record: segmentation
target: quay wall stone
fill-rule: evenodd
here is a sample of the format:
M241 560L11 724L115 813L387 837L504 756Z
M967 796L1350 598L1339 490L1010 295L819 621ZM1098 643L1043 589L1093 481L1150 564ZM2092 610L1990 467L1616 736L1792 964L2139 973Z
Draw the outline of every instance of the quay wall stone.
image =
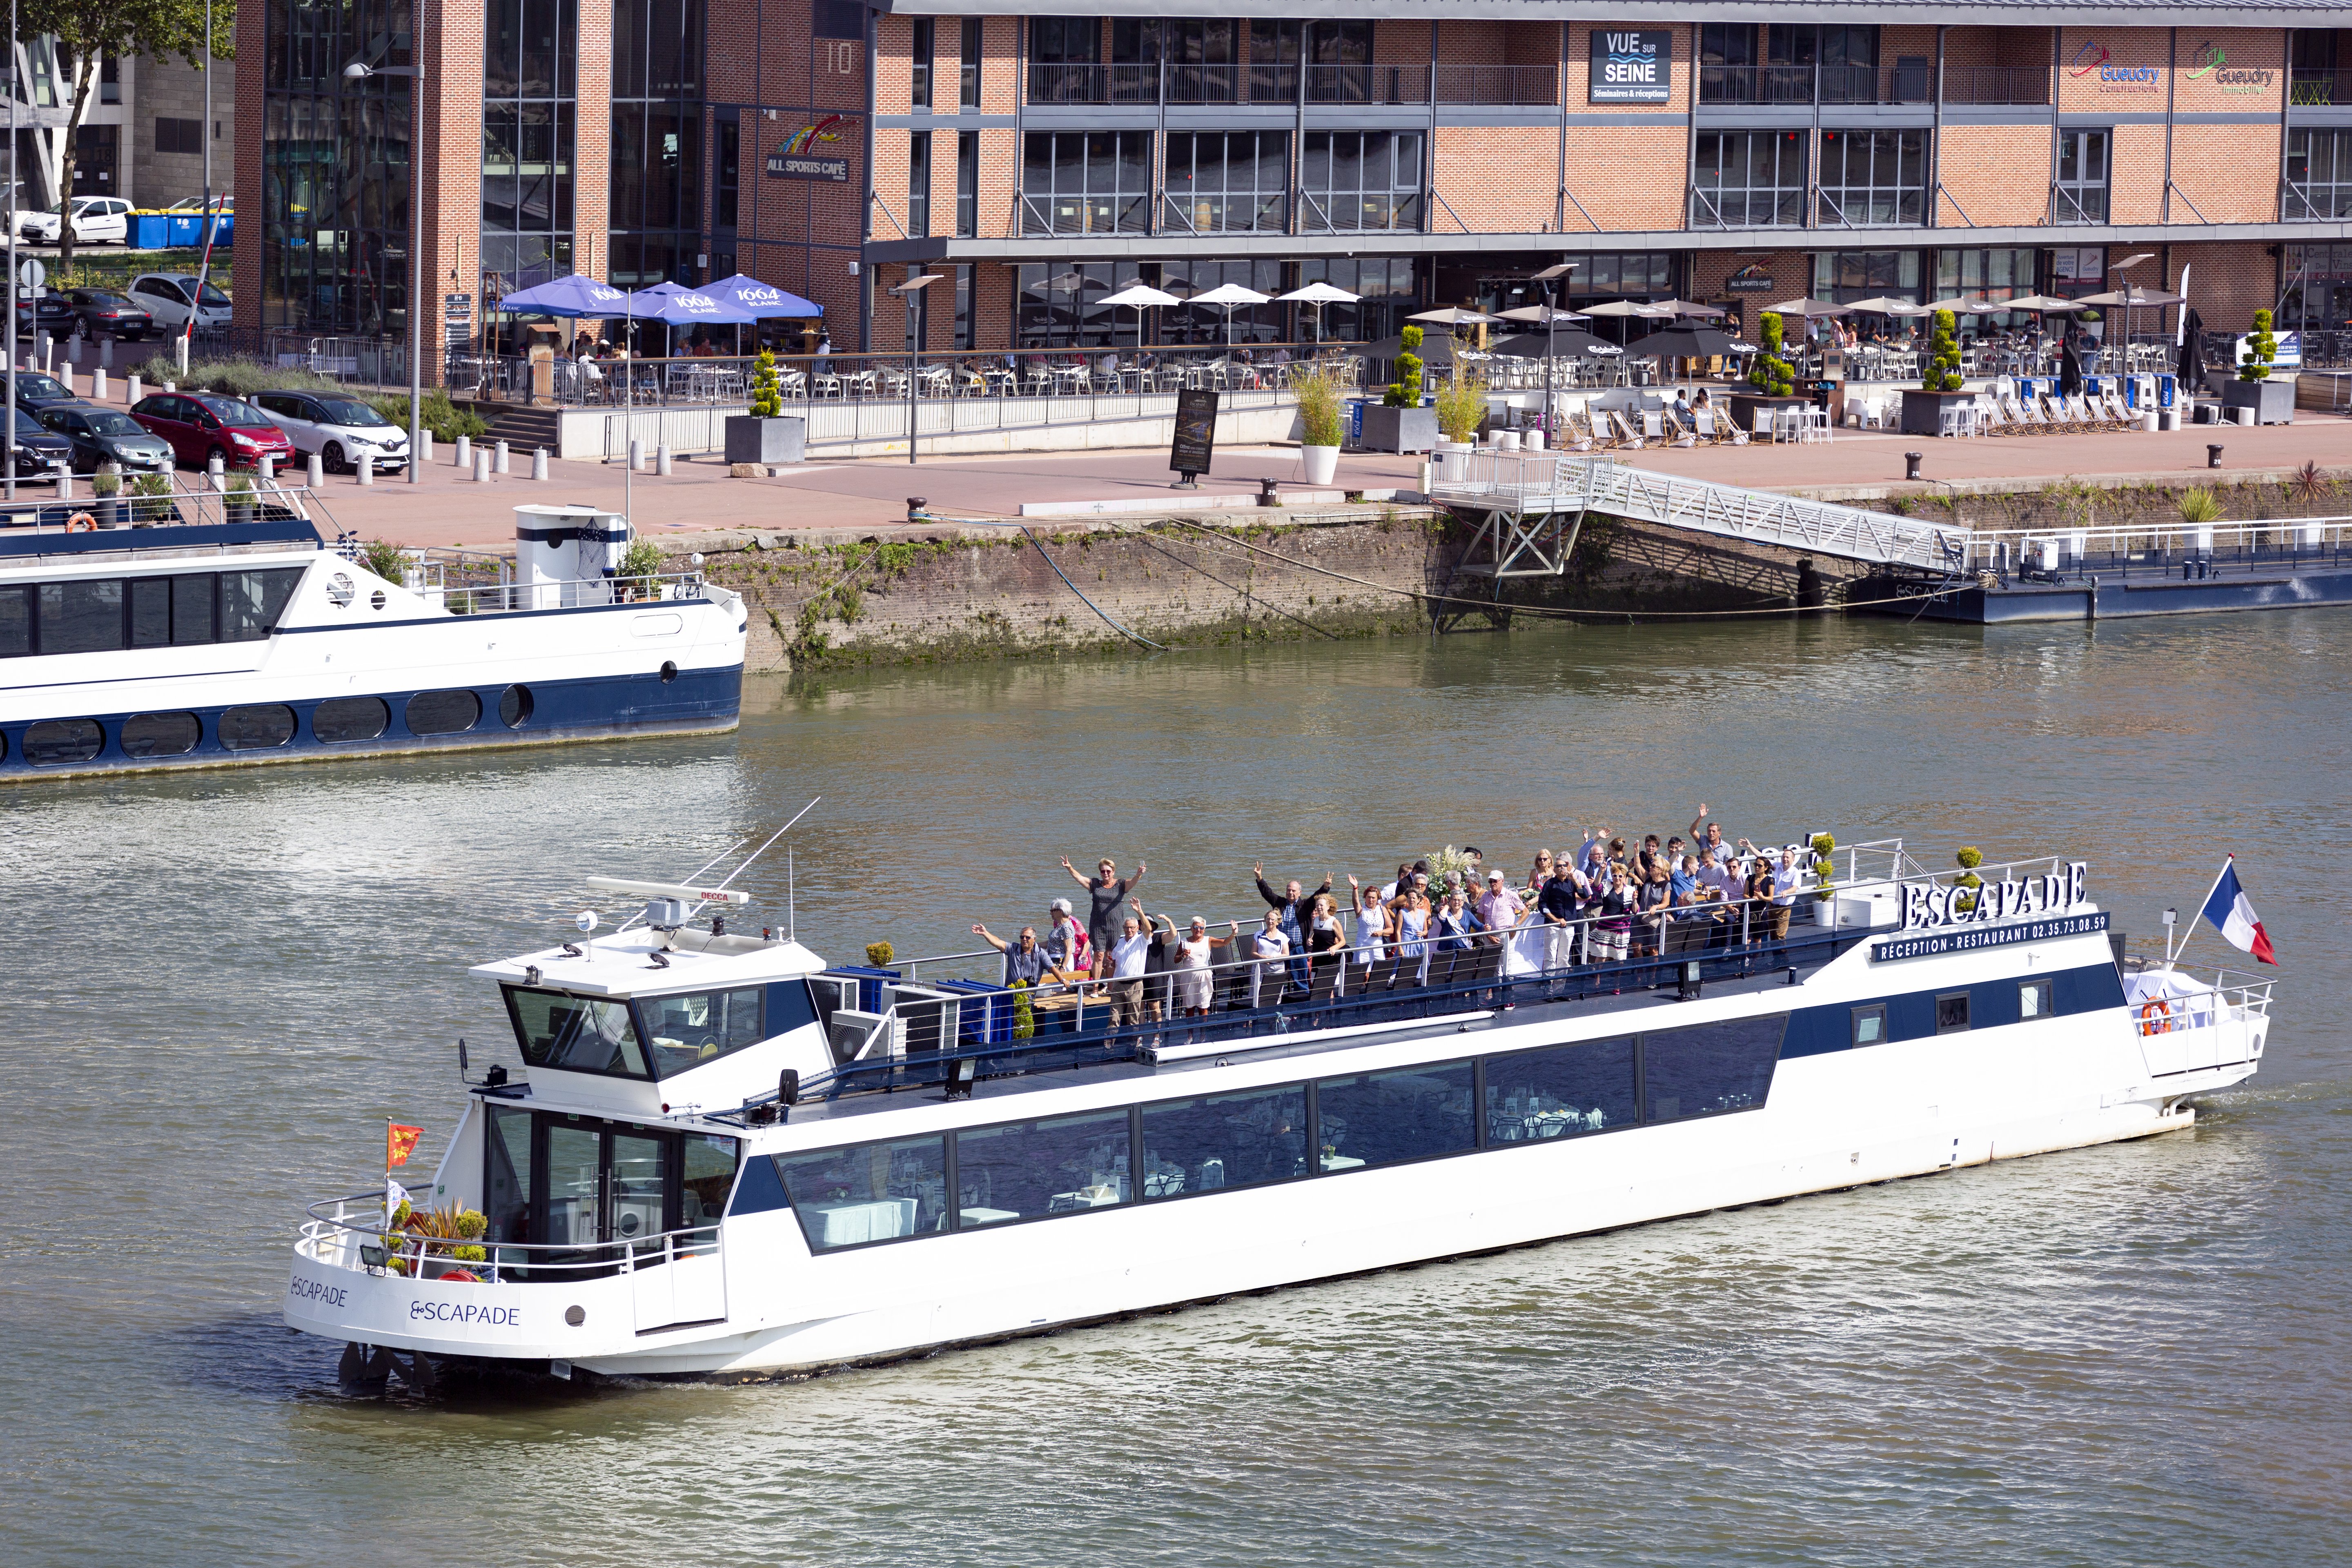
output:
M1458 571L1475 525L1427 506L1349 504L1236 519L1232 513L1031 523L1037 543L1019 528L917 521L857 537L738 531L658 540L666 552L701 552L710 580L744 595L750 605L748 666L754 672L1089 654L1132 645L1105 615L1139 637L1171 647L1501 630L1555 616L1596 620L1794 609L1808 590L1835 605L1847 585L1867 575L1861 563L1600 516L1586 520L1564 574L1495 580ZM2066 481L1988 481L1976 488L1853 487L1818 499L1988 529L2179 525L2181 486ZM2284 472L2219 477L2213 489L2228 521L2339 515L2352 510L2352 491Z

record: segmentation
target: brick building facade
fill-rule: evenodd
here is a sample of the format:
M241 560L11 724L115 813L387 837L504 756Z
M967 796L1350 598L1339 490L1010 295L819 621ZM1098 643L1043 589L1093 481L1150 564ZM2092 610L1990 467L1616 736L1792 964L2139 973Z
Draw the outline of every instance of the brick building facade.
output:
M2175 287L2187 268L2208 326L2236 330L2263 306L2305 331L2352 324L2352 51L2351 13L2303 5L2147 4L2078 10L1986 0L1849 4L1822 22L1747 4L1628 4L1601 21L1549 0L1369 0L1340 16L1296 17L1279 4L1004 15L975 0L422 0L424 206L416 224L431 310L451 342L478 335L500 293L574 268L628 287L746 272L817 300L836 348L897 349L908 329L887 286L919 269L944 275L924 296L918 330L936 351L1202 339L1380 338L1430 304L1527 304L1527 275L1570 260L1566 303L1669 295L1739 305L1787 297L2090 295L2123 282ZM405 329L407 85L340 78L364 48L409 63L407 0L358 0L338 12L292 0L247 0L239 15L237 198L238 308L246 325L389 334ZM1137 280L1181 296L1234 281L1275 295L1321 279L1363 296L1358 306L1132 312L1098 300Z

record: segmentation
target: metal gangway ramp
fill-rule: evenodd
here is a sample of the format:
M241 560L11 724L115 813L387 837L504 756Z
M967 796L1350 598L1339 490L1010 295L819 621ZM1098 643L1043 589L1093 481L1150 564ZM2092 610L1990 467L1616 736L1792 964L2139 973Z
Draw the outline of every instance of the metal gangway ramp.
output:
M1606 458L1574 454L1444 453L1429 495L1432 502L1480 518L1478 529L1455 570L1465 574L1495 578L1562 574L1585 515L1591 512L1742 542L1760 543L1881 567L1908 568L1942 577L1960 574L1967 563L1970 531L1938 527L1896 514L1804 500L1630 467Z

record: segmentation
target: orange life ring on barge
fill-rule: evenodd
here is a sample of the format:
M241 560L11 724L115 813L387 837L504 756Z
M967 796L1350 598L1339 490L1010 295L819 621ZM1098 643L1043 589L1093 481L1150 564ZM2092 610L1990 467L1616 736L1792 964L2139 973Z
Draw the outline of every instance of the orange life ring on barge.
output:
M66 525L67 531L70 532L95 531L97 527L96 520L88 512L78 512L68 519Z
M2153 1000L2143 1005L2139 1013L2138 1029L2145 1037L2171 1032L2172 1009L2166 1001Z

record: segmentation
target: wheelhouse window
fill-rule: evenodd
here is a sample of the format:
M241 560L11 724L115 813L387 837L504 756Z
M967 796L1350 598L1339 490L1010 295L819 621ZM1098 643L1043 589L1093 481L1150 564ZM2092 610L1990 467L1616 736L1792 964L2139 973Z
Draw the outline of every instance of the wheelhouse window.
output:
M717 1225L733 1187L740 1151L737 1141L725 1135L688 1132L493 1103L487 1106L482 1189L488 1242L610 1249L614 1263L625 1250L640 1270L667 1259L663 1235ZM711 1249L713 1236L676 1236L675 1252L683 1258ZM528 1261L511 1255L497 1259L506 1278L527 1278ZM595 1276L571 1260L551 1276L562 1281Z
M760 1042L765 1037L762 1031L762 986L643 998L636 1000L650 1044L656 1077L671 1077Z
M643 1079L653 1077L631 1010L625 1002L519 986L505 987L509 1015L524 1060L532 1067Z

